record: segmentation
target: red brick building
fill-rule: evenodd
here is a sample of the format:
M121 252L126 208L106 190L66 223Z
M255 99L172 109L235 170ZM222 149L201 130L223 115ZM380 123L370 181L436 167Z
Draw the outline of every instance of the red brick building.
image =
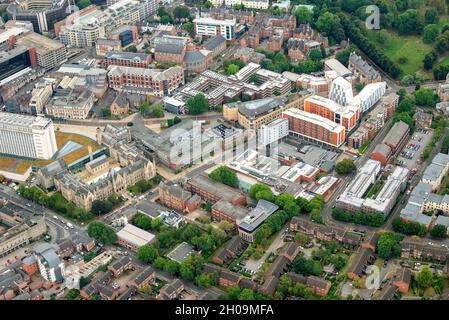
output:
M122 52L118 52L110 51L105 54L105 58L101 61L101 65L105 68L111 65L131 67L144 68L148 68L152 60L151 55L143 53Z

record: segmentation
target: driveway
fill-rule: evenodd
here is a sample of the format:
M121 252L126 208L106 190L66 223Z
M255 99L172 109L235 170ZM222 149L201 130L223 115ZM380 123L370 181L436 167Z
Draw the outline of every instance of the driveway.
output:
M284 245L284 243L282 235L282 230L281 230L270 246L268 248L262 257L258 260L250 259L246 262L245 267L250 270L257 272L264 262L272 252L274 252L278 249Z

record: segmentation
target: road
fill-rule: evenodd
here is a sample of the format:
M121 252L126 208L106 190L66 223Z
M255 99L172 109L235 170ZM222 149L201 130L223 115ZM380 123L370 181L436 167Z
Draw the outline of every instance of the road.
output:
M26 199L16 194L13 189L3 185L0 185L0 198L5 199L18 206L26 210L35 214L40 214L44 215L51 234L55 235L57 236L50 241L57 243L71 235L77 233L85 233L86 227L77 225L73 222L58 214L40 205ZM71 222L73 226L73 229L67 228L67 222Z

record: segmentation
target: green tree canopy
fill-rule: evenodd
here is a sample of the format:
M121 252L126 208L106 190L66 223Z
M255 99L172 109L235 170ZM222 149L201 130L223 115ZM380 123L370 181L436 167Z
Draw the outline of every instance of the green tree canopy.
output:
M117 238L117 236L114 230L110 227L101 222L97 221L94 221L89 224L87 229L88 235L96 240L97 242L105 244L112 244L116 242Z
M208 175L212 180L220 182L224 184L235 188L239 186L239 181L235 172L225 166L220 166Z
M136 213L132 221L133 225L134 225L144 230L148 230L152 228L151 227L152 219L145 214L138 212L140 213Z
M448 234L447 233L447 227L443 225L438 224L436 225L435 225L433 229L432 229L430 233L432 237L437 238L447 238Z
M112 210L112 206L113 207L111 202L107 200L94 200L92 204L91 210L94 214L98 215L102 215L108 213Z
M418 280L417 278L418 284L418 286L422 289L426 289L430 287L432 285L433 281L433 276L432 272L428 266L424 266L422 270L418 275Z
M401 252L401 247L399 242L401 238L397 235L391 232L386 232L382 234L381 234L377 243L377 251L380 257L387 260L393 258L399 257Z
M343 175L347 175L356 171L356 167L353 160L349 159L343 159L343 160L337 163L335 167L335 171L339 174Z
M306 24L311 22L312 20L312 14L308 8L306 7L299 7L295 12L295 13L297 24Z
M186 19L190 17L190 9L187 7L183 6L179 6L174 9L173 14L174 18L181 19Z
M439 34L439 29L437 25L435 24L428 24L424 29L423 38L423 42L427 44L435 42L435 41Z
M152 245L143 245L145 246L140 247L137 252L138 259L144 262L149 263L153 263L155 260L159 255L158 250Z
M204 94L200 93L196 95L195 96L188 99L187 102L188 111L190 115L197 115L208 111L209 109L209 103Z

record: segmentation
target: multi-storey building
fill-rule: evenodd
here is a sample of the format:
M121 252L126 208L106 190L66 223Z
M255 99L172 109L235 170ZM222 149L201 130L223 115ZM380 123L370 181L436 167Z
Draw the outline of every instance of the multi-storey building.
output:
M135 93L150 94L161 97L169 95L177 88L184 83L184 73L182 67L177 66L164 70L117 66L109 66L108 70L109 86L118 91L133 92Z
M444 154L439 152L434 158L431 163L426 169L423 174L422 178L422 182L432 185L432 190L434 191L438 190L444 178L447 174L449 170L449 155Z
M149 68L151 61L151 55L144 53L119 52L118 52L111 51L106 53L104 58L101 62L102 66L106 68L111 65L114 65L128 67L145 68Z
M246 205L246 198L245 194L241 192L237 189L230 187L212 180L202 173L188 180L185 188L192 193L196 193L202 198L206 200L210 201L214 203L219 201L219 200L223 199L235 205Z
M192 196L191 192L184 190L181 186L174 184L167 184L162 181L159 187L159 201L166 206L177 211L181 212L185 211L188 206L188 201Z
M11 3L7 8L7 13L10 19L14 20L31 22L35 31L40 33L47 32L53 29L53 25L57 22L63 19L70 13L69 6L69 0L59 0L55 1L49 0L26 0L24 1L19 1Z
M346 106L353 98L353 94L352 87L351 83L350 83L342 77L337 77L332 83L329 93L329 99L330 99L343 106Z
M53 91L52 86L49 84L44 84L46 85L35 88L32 92L32 94L31 99L29 104L30 108L32 114L42 114L45 106L50 99L52 95Z
M349 69L356 78L362 83L366 85L367 84L381 81L381 77L379 73L358 55L354 52L352 52L349 57L348 63L349 65Z
M236 113L238 122L242 127L246 129L259 130L262 126L270 123L275 120L281 118L282 112L287 101L286 97L275 97L269 98L245 102L239 102L227 104L223 106L223 111L226 119L234 120L236 116L230 116L231 113Z
M37 262L39 271L42 277L47 281L51 283L59 283L63 282L64 278L63 276L64 272L64 264L56 253L54 249L50 244L46 243L37 243L33 248L33 255Z
M49 159L57 152L57 146L54 131L53 122L48 118L28 116L9 113L0 113L0 153L20 157L36 159Z
M320 96L315 95L305 99L304 104L304 111L313 114L318 115L331 121L343 126L347 131L351 131L355 127L360 116L360 112L357 108L352 106L344 107L334 101Z
M94 46L97 39L105 37L104 21L107 19L106 15L94 5L95 6L90 6L67 17L66 19L55 24L55 32L57 36L59 36L62 43L76 47L90 47Z
M193 20L194 26L194 31L196 35L208 37L213 37L217 35L221 35L227 40L235 40L236 34L235 36L236 26L236 20L234 19L218 20L213 18L207 17L198 17Z
M410 130L409 126L405 122L400 121L395 123L386 136L382 142L376 146L375 150L371 153L371 159L379 161L384 165L386 165L393 155L403 148L408 139Z
M245 8L253 9L266 10L269 8L270 4L269 0L242 0L242 3Z
M352 99L349 103L350 106L356 107L360 108L360 112L363 114L373 107L384 95L386 91L386 82L376 82L374 83L370 83L365 86L359 94Z
M58 41L53 40L39 34L32 32L26 34L17 38L17 43L26 47L35 49L37 61L37 65L45 69L50 69L55 67L59 65L63 62L67 60L66 49L64 45Z
M45 113L53 117L63 119L86 119L94 103L95 99L95 95L89 90L78 91L70 90L58 89L54 95L45 108Z
M260 129L258 134L259 138L259 143L262 143L263 145L267 145L280 140L289 135L288 120L285 118L279 118L267 124L262 125Z
M0 233L0 257L3 257L28 244L33 241L35 241L42 237L47 231L47 226L44 217L35 216L30 219L26 219L24 220L20 214L21 208L10 203L5 204L0 206L0 221L3 225L8 227L6 232Z
M257 206L242 219L238 223L238 232L240 237L244 240L248 242L254 242L254 236L258 229L268 217L278 210L279 207L277 205L262 199L258 201Z
M226 221L233 224L236 228L241 219L242 219L248 214L248 210L243 207L238 205L235 205L223 199L215 203L212 207L211 216L214 220L219 221Z
M297 137L317 143L338 148L345 142L345 127L319 115L309 113L302 110L292 108L283 112L283 117L288 119L289 125L289 135L293 137Z

